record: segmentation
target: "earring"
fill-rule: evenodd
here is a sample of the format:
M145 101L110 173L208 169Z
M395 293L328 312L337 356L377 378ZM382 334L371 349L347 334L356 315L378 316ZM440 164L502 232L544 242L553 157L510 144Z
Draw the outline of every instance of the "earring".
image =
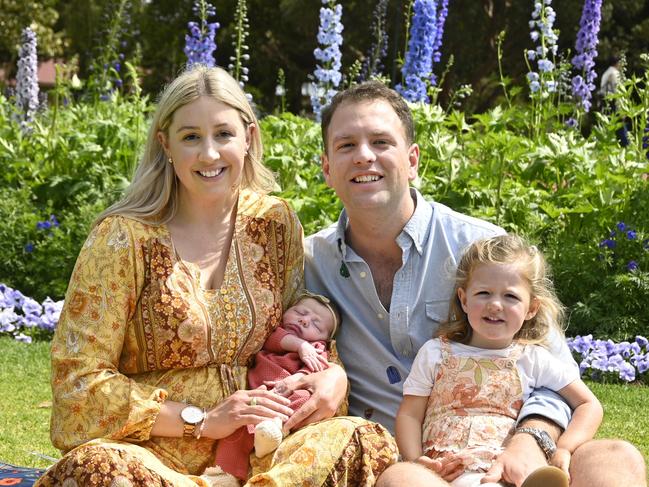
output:
M171 157L169 157L168 160L169 164L173 164L173 161Z

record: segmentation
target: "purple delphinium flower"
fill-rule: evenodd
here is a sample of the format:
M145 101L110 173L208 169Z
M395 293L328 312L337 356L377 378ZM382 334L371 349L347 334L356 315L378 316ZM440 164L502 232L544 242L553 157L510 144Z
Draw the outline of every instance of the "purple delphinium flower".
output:
M640 336L636 336L635 340L638 345L643 348L647 348L648 344L649 346L649 341L647 338Z
M192 21L188 22L189 34L185 34L185 45L184 52L188 60L187 67L197 64L201 64L210 67L215 66L214 53L217 47L215 40L216 31L221 25L217 22L207 22L208 18L214 16L216 12L215 8L209 3L205 1L196 0L193 7L194 13L200 17L200 23Z
M598 34L600 28L602 0L585 0L583 7L579 30L577 36L575 49L577 54L572 59L572 64L579 73L573 77L572 84L572 90L573 94L578 100L579 105L587 112L591 109L591 95L595 88L594 82L597 76L594 69L595 65L594 59L597 55Z
M448 0L441 0L438 9L437 22L435 38L435 43L433 47L433 63L439 63L441 59L441 49L442 41L444 30L445 23L448 13ZM436 83L435 75L431 75L431 82L434 86Z
M535 49L527 50L526 54L530 65L530 70L527 76L531 94L535 96L545 97L550 93L555 92L557 85L554 76L555 64L547 57L556 55L558 51L558 36L553 27L557 15L551 5L551 0L537 0L534 4L534 8L529 23L531 40L536 44ZM538 73L531 68L531 64L534 60L537 64Z
M42 221L37 222L36 227L40 230L48 230L50 229L59 227L60 225L56 216L52 214L48 220Z
M626 234L627 238L630 240L635 240L637 237L637 232L634 230L628 230Z
M631 272L635 271L639 268L638 263L634 260L632 260L627 263L627 268L629 272Z
M39 106L39 90L37 72L38 67L37 54L37 40L36 35L32 29L28 27L22 30L21 39L21 46L19 52L18 67L16 81L16 104L23 117L23 121L27 122L31 121Z
M606 247L610 249L612 249L616 247L616 241L614 240L608 239L604 239L601 243L600 241L599 247Z
M567 128L572 129L576 128L578 125L578 121L573 117L571 117L566 120L565 124Z
M320 121L321 112L335 94L342 79L341 71L341 47L343 40L342 36L343 26L341 22L342 14L342 6L333 0L322 0L323 6L320 10L320 22L317 37L319 45L314 51L314 55L317 61L314 77L315 81L312 85L310 98L312 107L316 120Z
M626 227L626 224L623 222L618 222L616 226L619 231L625 231Z
M404 83L396 85L396 90L407 100L413 102L429 102L427 91L427 82L432 79L433 57L433 48L435 44L437 31L437 0L414 0L412 21L409 41L402 72Z
M388 0L378 0L373 13L373 18L371 28L373 39L372 43L364 59L359 76L359 81L363 81L380 74L383 67L382 61L387 54L388 44L388 39L386 19L388 3Z
M251 56L247 53L248 47L245 41L248 35L249 27L247 12L247 7L246 0L238 0L235 12L235 20L234 18L235 27L232 35L233 41L234 55L230 57L230 63L228 67L229 72L238 82L242 90L249 79L249 68L244 65L244 61L248 61Z

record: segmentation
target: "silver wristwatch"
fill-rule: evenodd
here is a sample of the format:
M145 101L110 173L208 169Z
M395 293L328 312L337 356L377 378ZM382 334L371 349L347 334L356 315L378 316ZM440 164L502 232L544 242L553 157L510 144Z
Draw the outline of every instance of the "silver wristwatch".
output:
M540 429L527 427L516 428L515 433L525 433L531 435L536 441L538 445L544 453L548 460L553 456L556 451L556 445L554 441L546 431Z

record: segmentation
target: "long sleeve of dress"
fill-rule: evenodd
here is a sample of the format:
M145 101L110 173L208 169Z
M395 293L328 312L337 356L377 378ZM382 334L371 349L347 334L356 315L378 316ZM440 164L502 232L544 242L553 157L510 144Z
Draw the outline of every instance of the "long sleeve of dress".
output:
M303 288L304 274L304 259L303 230L296 213L284 202L283 204L287 205L287 214L285 241L285 246L286 258L285 263L283 301L283 310L285 310L293 304L299 290Z
M80 253L68 287L64 306L52 345L52 375L53 407L51 425L51 439L56 447L66 451L86 441L96 438L122 439L138 441L147 439L167 394L165 390L138 382L121 373L118 369L121 354L129 322L135 313L140 291L144 284L145 276L142 251L129 226L122 217L112 217L105 220L92 231Z

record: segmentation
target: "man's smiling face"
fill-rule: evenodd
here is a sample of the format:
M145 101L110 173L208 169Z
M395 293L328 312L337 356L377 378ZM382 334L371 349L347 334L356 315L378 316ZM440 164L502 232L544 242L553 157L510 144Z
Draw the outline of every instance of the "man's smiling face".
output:
M399 208L409 196L409 184L417 175L419 152L417 144L408 144L402 122L388 102L379 99L374 101L346 102L338 107L332 116L327 135L327 147L322 159L324 177L328 185L334 189L348 211L371 209Z

